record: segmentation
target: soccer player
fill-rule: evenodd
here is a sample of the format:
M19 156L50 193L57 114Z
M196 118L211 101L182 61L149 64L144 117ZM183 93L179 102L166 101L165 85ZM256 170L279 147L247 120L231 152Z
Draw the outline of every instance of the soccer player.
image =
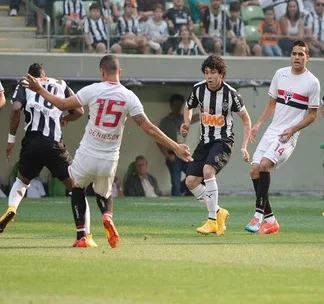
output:
M4 93L4 89L0 80L0 109L5 105L6 101Z
M77 119L84 114L82 108L71 111L67 115L63 116L61 111L38 94L18 84L12 98L12 109L10 115L10 131L6 151L8 161L12 154L15 142L15 137L20 121L20 113L23 108L25 119L25 135L22 141L22 145L18 165L18 176L10 191L8 203L9 209L0 217L0 233L2 233L8 224L15 216L19 205L23 198L31 180L38 176L44 166L48 168L53 176L61 180L70 192L72 188L72 181L69 176L68 167L71 163L72 159L62 141L61 123L64 126L68 121L72 121ZM44 89L58 96L64 97L73 95L72 91L63 80L58 80L46 77L46 74L42 65L34 62L29 68L28 73L39 79L40 83ZM87 233L89 233L90 218L89 209L87 207ZM91 235L88 234L89 243L94 247L96 247Z
M120 66L118 58L113 55L106 55L100 60L99 68L102 82L93 84L83 88L75 95L65 99L54 95L42 87L40 81L30 75L25 79L25 85L62 110L79 108L83 106L89 106L90 118L86 127L84 135L71 166L69 168L74 184L72 191L72 202L77 232L76 247L89 247L87 240L84 236L85 190L89 183L93 182L93 188L96 194L98 205L102 214L102 221L107 239L111 247L116 247L119 237L118 233L111 218L107 212L108 199L111 199L112 185L117 167L121 142L126 119L129 114L141 129L159 143L174 151L176 155L185 160L191 160L191 156L187 146L178 144L165 135L159 128L152 124L145 114L141 103L135 94L120 84Z
M306 64L309 59L309 52L308 47L303 41L295 41L291 54L291 66L282 68L277 70L272 80L269 90L270 99L263 112L251 130L250 141L254 142L259 128L269 117L273 115L273 119L259 143L253 156L251 169L250 173L256 194L256 206L255 213L251 221L246 225L245 229L251 233L269 234L278 232L280 228L278 222L273 214L268 195L270 184L270 174L274 168L277 168L288 160L295 148L300 131L315 121L320 101L320 84L318 79L306 68Z
M193 154L193 162L188 163L186 182L189 189L197 199L207 205L208 215L208 219L205 224L197 229L198 233L205 234L215 233L219 236L223 235L226 228L225 222L230 213L226 210L218 206L218 188L216 176L224 166L228 163L234 141L233 126L233 112L236 112L241 119L243 124L243 139L241 149L244 162L249 162L249 154L247 150L247 146L251 127L251 121L248 113L244 105L243 99L237 91L223 81L226 74L226 65L224 61L221 57L214 55L210 55L202 64L201 69L206 79L194 85L192 92L187 101L183 116L184 121L180 129L182 136L187 136L191 120L193 108L200 107L201 115L201 134L199 143ZM204 179L205 185L201 184Z

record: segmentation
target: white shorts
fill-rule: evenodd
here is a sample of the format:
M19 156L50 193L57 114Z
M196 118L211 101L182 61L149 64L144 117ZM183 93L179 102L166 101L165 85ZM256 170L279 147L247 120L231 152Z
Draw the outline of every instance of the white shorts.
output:
M285 143L280 142L279 139L278 133L274 133L266 132L263 136L258 145L252 159L252 164L255 163L260 164L262 159L262 158L266 158L275 164L276 169L281 165L288 160L295 148L297 141L295 137L292 137Z
M74 182L75 186L81 188L85 188L92 182L95 193L107 198L111 195L112 190L112 186L114 179L118 163L118 160L111 161L89 156L84 154L77 151L74 159L71 166L69 166L69 173Z

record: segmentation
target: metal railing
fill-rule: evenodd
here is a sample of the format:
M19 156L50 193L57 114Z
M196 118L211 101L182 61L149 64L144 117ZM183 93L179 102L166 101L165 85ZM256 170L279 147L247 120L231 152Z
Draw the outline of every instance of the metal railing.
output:
M38 13L42 15L46 20L46 29L47 47L47 52L50 52L51 50L51 20L50 16L45 13L44 10L38 7L34 4L32 0L25 0L26 5L25 16L25 25L29 24L28 23L29 13L30 11Z

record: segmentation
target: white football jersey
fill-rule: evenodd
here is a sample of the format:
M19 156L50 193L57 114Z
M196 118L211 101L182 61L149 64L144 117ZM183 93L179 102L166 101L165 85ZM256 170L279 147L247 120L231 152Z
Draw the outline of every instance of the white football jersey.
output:
M294 75L291 71L291 67L286 67L277 70L272 80L268 94L277 101L275 110L272 122L268 128L270 132L280 133L286 129L295 125L302 121L309 107L310 108L318 108L320 103L320 84L318 79L308 70L299 75ZM297 139L299 132L295 133Z
M125 123L128 115L133 116L144 113L143 107L137 96L132 92L119 83L109 82L102 82L87 86L78 91L76 95L81 105L89 107L89 120L85 129L85 133L80 144L80 152L100 159L115 160L119 159L119 152Z

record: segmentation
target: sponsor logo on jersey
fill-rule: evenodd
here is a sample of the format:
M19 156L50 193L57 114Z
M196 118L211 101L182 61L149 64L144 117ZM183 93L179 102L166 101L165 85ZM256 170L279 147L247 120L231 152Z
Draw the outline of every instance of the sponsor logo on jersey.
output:
M203 113L202 116L202 124L206 126L215 126L220 127L224 126L225 122L224 116L222 115L213 115L205 113Z
M291 89L287 90L285 90L284 95L285 104L286 103L288 103L291 99L293 95L293 93Z

